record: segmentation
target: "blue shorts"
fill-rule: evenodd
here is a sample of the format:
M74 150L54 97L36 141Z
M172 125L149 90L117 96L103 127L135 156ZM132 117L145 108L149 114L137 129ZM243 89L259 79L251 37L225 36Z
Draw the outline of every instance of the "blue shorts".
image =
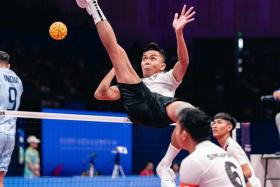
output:
M10 135L0 132L0 171L4 171L4 173L6 173L8 169L8 165L9 166L12 154L15 144L15 137L14 135Z

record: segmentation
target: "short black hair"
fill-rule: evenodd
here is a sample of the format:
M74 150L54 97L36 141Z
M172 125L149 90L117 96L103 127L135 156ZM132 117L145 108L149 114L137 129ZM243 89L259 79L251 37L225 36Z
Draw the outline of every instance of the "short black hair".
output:
M0 52L0 61L4 62L9 63L10 57L10 56L7 52L1 51Z
M211 121L209 116L203 111L199 109L195 108L186 108L182 110L181 110L178 115L178 120L181 125L182 128L187 130L190 134L192 137L192 139L198 143L204 141L204 140L208 140L210 139Z
M224 112L219 112L221 113L217 113L214 117L214 121L216 119L222 119L230 122L233 127L232 130L235 129L237 121L236 120L233 116L229 114Z
M166 56L164 50L161 48L160 48L158 44L154 42L150 42L144 49L143 53L150 50L158 51L163 57L164 61L166 60Z

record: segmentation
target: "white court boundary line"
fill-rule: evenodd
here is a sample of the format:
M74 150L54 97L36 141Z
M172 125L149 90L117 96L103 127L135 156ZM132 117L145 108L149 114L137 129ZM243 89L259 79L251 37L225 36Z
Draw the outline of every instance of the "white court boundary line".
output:
M104 122L123 123L127 123L131 124L131 121L126 117L116 117L108 116L90 115L72 114L56 113L40 112L20 111L14 111L0 110L0 117L3 116L15 117L20 118L24 118L41 119L45 119L64 120L85 121Z

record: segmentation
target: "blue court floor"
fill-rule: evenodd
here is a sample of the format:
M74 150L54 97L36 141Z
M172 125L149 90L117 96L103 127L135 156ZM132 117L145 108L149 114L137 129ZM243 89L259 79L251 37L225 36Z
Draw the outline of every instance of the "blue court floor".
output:
M27 178L19 177L5 177L5 187L65 187L119 187L160 187L160 179L157 177L147 177L131 176L127 176L124 178L118 178L112 179L111 176L100 176L92 178L86 177L43 177L31 179Z

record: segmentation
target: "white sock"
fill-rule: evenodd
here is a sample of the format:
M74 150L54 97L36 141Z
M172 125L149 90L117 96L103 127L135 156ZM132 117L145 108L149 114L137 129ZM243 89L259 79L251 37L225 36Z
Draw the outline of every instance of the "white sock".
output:
M165 168L170 168L172 163L174 159L180 151L180 149L178 149L175 147L170 143L167 151L165 155L158 165L156 169L158 175L161 177L162 170L167 169Z
M161 187L176 187L176 183L175 182L176 176L174 171L171 168L167 168L163 170L161 174Z
M106 20L106 18L103 13L101 9L98 4L97 0L90 0L88 4L89 8L95 24L97 24L99 22Z
M176 183L173 181L162 180L161 183L161 187L176 187Z

